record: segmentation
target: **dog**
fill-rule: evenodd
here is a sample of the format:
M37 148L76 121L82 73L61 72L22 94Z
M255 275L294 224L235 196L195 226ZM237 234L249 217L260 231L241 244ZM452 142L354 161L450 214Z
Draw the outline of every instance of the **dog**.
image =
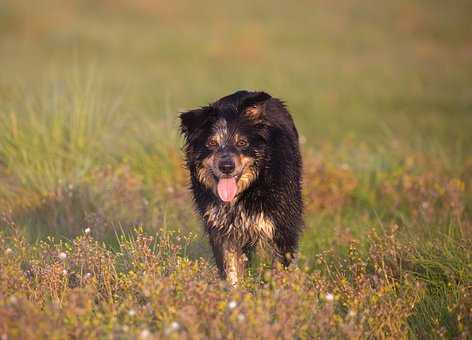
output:
M298 132L284 102L264 92L238 91L206 106L180 113L181 132L184 137L184 149L186 166L190 174L190 185L196 207L204 223L220 275L234 285L243 277L245 269L257 246L263 246L272 254L274 262L280 262L287 267L296 251L299 238L303 225L303 207L301 191L301 181L302 161L299 147Z

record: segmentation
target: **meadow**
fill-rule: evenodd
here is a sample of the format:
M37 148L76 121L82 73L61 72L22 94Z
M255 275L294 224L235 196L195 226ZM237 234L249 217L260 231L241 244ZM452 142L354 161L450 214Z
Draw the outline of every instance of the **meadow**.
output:
M355 338L469 339L472 335L472 33L470 1L303 1L171 2L143 0L60 0L24 1L0 1L0 335L2 339L131 338L237 339L242 338ZM192 204L178 130L178 112L208 103L238 89L264 90L286 101L299 130L304 162L305 227L297 260L288 268L270 268L263 260L253 264L245 281L235 288L219 280L204 232Z

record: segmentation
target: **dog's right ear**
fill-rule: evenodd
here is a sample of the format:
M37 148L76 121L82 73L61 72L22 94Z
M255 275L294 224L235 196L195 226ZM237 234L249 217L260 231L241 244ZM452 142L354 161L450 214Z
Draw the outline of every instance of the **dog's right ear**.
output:
M245 107L244 112L247 118L253 121L257 122L262 120L264 116L265 110L266 102L271 99L270 95L264 92L252 92L250 96L244 100L243 105Z
M191 136L200 128L206 123L207 123L212 115L212 109L208 106L200 108L181 113L180 118L181 123L180 126L181 132L187 140L191 139Z

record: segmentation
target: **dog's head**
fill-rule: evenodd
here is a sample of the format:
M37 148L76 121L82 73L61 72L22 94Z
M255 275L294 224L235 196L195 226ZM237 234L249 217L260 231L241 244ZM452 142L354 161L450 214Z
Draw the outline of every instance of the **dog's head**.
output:
M247 189L256 181L267 158L267 151L271 124L266 114L267 109L271 101L281 102L262 92L239 91L205 107L185 112L180 115L181 123L181 131L185 138L185 148L187 163L195 179L209 189L224 202L231 202L240 193Z

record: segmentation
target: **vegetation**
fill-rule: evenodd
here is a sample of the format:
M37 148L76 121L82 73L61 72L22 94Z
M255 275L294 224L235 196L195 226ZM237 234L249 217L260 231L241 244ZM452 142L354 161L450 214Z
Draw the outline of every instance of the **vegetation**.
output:
M5 338L182 337L187 338L469 338L472 333L472 157L472 116L472 37L470 23L471 2L403 1L388 2L320 1L295 3L275 1L268 3L246 1L224 4L206 0L191 4L187 2L46 0L36 3L6 0L0 3L0 198L0 337ZM218 278L201 225L193 209L183 165L177 117L179 110L199 106L240 88L263 89L286 101L301 132L304 166L305 229L298 260L287 270L255 263L242 285L232 288Z

